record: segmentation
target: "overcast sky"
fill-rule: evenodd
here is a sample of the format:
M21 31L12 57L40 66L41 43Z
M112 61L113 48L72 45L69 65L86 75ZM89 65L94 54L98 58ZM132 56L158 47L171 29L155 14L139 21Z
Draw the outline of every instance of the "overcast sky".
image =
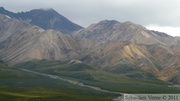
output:
M93 23L96 23L102 20L116 20L120 22L130 21L135 23L140 24L150 29L152 29L165 32L171 35L176 36L180 36L180 0L0 0L0 6L1 6L8 10L15 12L28 11L32 9L43 8L52 8L59 12L62 15L66 17L72 21L84 27L86 27Z

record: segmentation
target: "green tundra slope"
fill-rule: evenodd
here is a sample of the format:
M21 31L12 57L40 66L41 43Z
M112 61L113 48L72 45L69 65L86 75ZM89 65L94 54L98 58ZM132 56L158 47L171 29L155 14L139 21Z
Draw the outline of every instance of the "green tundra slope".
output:
M83 87L66 82L62 80L58 80L50 78L45 76L32 73L28 72L15 68L13 68L9 67L1 62L0 65L0 101L73 101L113 101L111 100L115 98L120 95L119 94L115 94L107 93L99 91L85 87Z
M23 69L25 69L42 73L44 73L58 76L81 82L85 84L94 86L111 91L121 92L126 93L180 93L180 89L175 88L171 87L171 84L163 81L161 81L152 76L151 78L145 79L132 78L121 75L108 72L95 68L76 60L66 61L60 61L42 60L32 60L34 61L30 61L19 64L18 63L15 67Z

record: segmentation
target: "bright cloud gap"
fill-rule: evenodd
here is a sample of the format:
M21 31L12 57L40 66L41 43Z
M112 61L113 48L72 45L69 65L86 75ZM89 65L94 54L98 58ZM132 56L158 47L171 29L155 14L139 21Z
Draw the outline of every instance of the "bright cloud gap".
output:
M146 29L153 30L166 33L172 36L180 36L180 27L176 27L164 26L150 25L145 27L148 28Z

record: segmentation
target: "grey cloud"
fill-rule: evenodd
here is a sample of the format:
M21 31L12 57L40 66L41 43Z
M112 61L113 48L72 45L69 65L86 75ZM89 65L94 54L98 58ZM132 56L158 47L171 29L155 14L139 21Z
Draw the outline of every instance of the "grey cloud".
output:
M63 15L76 23L81 24L79 25L87 26L98 21L106 19L112 19L117 20L121 22L127 21L131 21L140 24L147 26L148 25L170 26L180 27L180 1L178 0L1 0L0 3L1 5L10 10L16 11L24 11L36 8L53 8Z

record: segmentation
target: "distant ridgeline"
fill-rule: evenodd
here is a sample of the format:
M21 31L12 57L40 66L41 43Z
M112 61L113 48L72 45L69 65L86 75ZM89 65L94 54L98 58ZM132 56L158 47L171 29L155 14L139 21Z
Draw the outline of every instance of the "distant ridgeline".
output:
M36 9L26 12L22 12L14 13L6 10L2 7L0 7L0 13L3 14L8 15L10 17L25 21L30 23L34 25L36 25L44 29L52 29L57 30L63 32L61 33L69 34L74 31L76 31L82 28L82 27L72 22L63 16L59 14L59 13L52 9L42 10L44 9Z

